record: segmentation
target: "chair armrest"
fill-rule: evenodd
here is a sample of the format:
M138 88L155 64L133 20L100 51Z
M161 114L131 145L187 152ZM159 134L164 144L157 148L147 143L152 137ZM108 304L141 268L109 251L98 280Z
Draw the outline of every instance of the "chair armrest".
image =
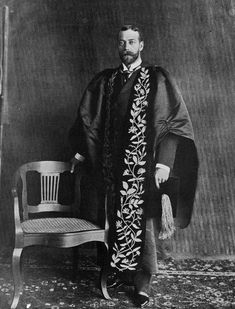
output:
M15 229L16 239L18 235L22 235L23 234L23 230L22 230L20 218L19 205L19 199L18 195L17 190L14 186L12 189L12 193L14 204L14 215Z

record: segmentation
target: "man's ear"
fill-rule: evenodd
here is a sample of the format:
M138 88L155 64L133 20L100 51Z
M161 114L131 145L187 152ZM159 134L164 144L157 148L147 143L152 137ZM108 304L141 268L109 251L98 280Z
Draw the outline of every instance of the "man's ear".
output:
M140 51L142 51L144 47L144 41L141 41L140 44Z

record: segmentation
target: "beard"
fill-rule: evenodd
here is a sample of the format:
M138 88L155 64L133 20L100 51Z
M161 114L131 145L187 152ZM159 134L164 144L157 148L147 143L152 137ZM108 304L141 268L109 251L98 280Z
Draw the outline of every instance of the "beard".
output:
M130 52L123 51L125 52L119 52L119 55L121 60L126 66L130 65L134 62L136 61L139 56L139 52L135 53L128 51Z

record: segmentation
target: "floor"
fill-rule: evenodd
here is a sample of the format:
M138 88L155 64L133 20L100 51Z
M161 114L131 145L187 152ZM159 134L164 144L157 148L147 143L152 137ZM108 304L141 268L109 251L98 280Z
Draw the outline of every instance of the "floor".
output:
M61 249L61 251L27 248L23 256L24 290L20 300L18 308L36 309L83 308L130 308L134 309L133 287L123 287L113 290L109 290L112 300L108 301L103 299L98 287L99 271L94 255L89 255L84 251L79 264L79 273L75 280L72 279L72 267L71 258L72 254L69 250ZM169 258L159 263L159 274L154 278L152 288L150 302L147 308L177 308L181 309L198 308L202 309L217 308L231 308L235 309L235 261L227 259L218 260L192 259L176 259ZM9 308L13 290L10 259L11 250L2 250L0 253L0 308L5 309Z

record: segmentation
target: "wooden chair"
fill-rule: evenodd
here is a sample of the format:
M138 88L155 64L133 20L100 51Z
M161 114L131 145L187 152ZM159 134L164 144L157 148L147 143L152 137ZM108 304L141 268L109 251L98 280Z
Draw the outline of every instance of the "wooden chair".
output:
M14 178L14 185L12 191L14 202L15 240L15 246L13 252L12 263L12 267L14 283L14 294L11 306L11 309L17 308L20 296L23 289L23 284L21 276L21 256L22 252L25 247L38 245L61 248L68 248L75 247L88 242L103 242L107 254L108 252L108 245L107 240L109 227L107 217L107 210L105 204L105 227L102 228L86 220L70 216L53 217L46 215L48 212L65 213L71 213L73 206L79 207L76 205L62 205L58 199L60 183L62 173L70 171L70 163L54 161L41 161L39 162L33 162L22 165L16 172ZM40 190L41 200L39 204L34 206L28 204L28 196L29 182L27 177L28 172L37 171L40 176ZM104 298L110 299L107 289L107 269L104 264L101 270L100 281L101 290ZM80 200L80 188L81 172L77 172L75 179L76 179L75 186L78 190L78 203ZM43 213L43 217L36 217L39 213ZM107 266L107 257L106 262Z

